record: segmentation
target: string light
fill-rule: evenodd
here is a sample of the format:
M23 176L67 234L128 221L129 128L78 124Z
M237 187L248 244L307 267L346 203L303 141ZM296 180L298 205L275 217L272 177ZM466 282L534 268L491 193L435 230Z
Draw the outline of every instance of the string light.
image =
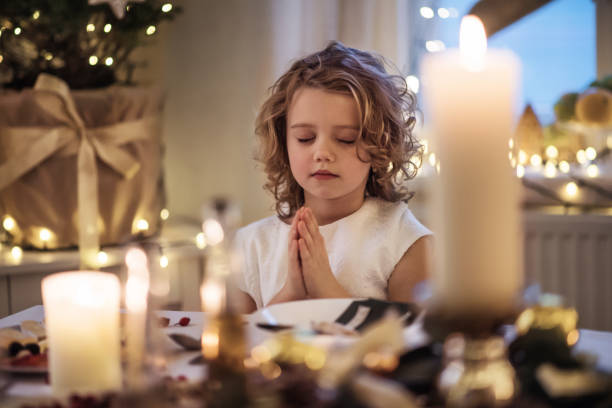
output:
M516 173L518 178L523 178L525 174L525 169L523 165L520 164L516 166Z
M599 168L594 164L590 164L587 168L586 170L588 177L593 178L595 178L599 176Z
M44 243L48 242L50 240L51 236L51 232L50 230L46 228L42 228L39 233L39 236L41 240Z
M108 261L108 257L107 253L103 251L99 251L96 256L98 264L101 265L105 265Z
M508 154L508 157L511 162L513 159L513 153L511 150Z
M508 145L509 149L513 149L514 147L514 141L511 137L508 142Z
M438 8L437 13L438 11L438 16L443 19L445 19L449 17L450 15L450 13L448 9L444 8Z
M14 229L16 225L15 219L10 216L10 215L6 215L3 221L3 227L6 231L10 231Z
M580 149L580 150L577 151L576 156L577 161L581 164L582 164L586 163L587 159L585 150Z
M593 160L597 157L597 152L595 148L591 147L587 147L586 151L585 149L585 154L587 159L592 161Z
M422 6L419 11L422 17L426 19L432 19L434 16L434 12L432 8L426 6Z
M23 250L18 246L14 246L11 250L11 255L14 259L14 260L18 261L22 258L23 254Z
M149 229L149 225L147 221L144 219L138 219L136 222L135 226L137 231L145 231Z
M557 148L555 146L551 145L550 145L546 147L545 152L546 156L551 159L557 158L559 153Z
M201 232L196 235L196 246L200 249L204 249L206 246L207 245L205 235L203 232Z
M43 56L45 60L49 61L53 59L53 54L49 52L45 51L43 51Z
M40 17L40 12L41 11L38 10L34 11L34 12L32 16L33 19L36 20Z
M528 156L527 155L523 150L519 150L518 154L518 158L519 164L524 165L527 163Z
M161 267L164 268L168 267L169 263L169 260L167 256L166 255L162 255L160 258L159 262Z
M568 196L573 197L577 195L578 191L578 187L576 183L572 181L572 182L567 183L565 186L565 191Z
M511 163L511 167L514 168L516 167L517 163L517 162L516 158L512 158L510 162Z
M436 162L436 158L435 153L431 152L429 156L429 159L428 159L431 166L435 166Z
M22 30L20 27L15 27L14 32L15 35L17 36L21 34Z
M156 27L152 25L151 24L148 28L147 26L146 33L148 35L153 35L156 31Z
M88 32L94 32L95 30L95 25L91 23L89 23L88 25L87 23L86 30Z
M112 25L110 23L106 23L103 29L103 30L105 33L109 33L112 29Z
M535 154L531 156L530 162L533 167L540 167L542 164L542 159L540 155L536 154Z
M544 173L547 178L552 178L556 177L557 171L555 164L549 161L550 162L547 162L545 166Z
M107 57L105 60L105 65L110 66L114 63L114 61L112 57Z
M570 169L570 166L568 162L566 161L561 161L559 164L559 168L562 173L569 173Z
M417 93L419 92L420 83L418 78L414 75L410 75L406 77L406 83L409 90L416 94Z
M168 209L164 208L160 211L160 218L163 220L167 220L169 217L170 213Z
M171 11L173 7L171 3L164 3L166 4L162 5L162 9L161 7L162 12L166 13Z
M93 55L89 57L89 64L93 66L95 66L98 62L98 57L94 55Z

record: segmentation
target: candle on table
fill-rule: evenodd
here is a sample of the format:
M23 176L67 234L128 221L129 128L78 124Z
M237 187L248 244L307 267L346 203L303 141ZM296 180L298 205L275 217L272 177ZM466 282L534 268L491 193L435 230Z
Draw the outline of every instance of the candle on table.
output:
M43 279L42 290L49 350L49 371L52 390L55 395L62 396L73 392L84 393L94 393L120 389L121 383L119 316L120 296L120 286L118 278L112 274L101 272L76 271L53 274Z
M127 252L125 261L128 269L125 290L126 320L125 331L127 366L127 382L129 387L134 388L142 385L141 380L142 380L141 371L144 358L145 342L147 307L147 300L149 288L149 274L146 254L140 249L133 248Z
M508 143L512 136L516 97L519 84L520 62L510 51L486 50L486 38L482 24L476 17L468 16L461 22L460 49L428 55L423 61L422 70L426 112L429 116L435 137L435 150L440 162L440 170L433 187L437 261L433 277L434 302L447 312L498 316L514 309L518 292L522 284L518 192L519 185L508 159Z

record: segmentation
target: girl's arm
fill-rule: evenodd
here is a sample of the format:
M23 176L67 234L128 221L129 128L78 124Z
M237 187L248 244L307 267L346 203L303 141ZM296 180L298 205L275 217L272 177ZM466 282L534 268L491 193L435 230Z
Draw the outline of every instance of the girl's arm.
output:
M244 314L252 313L257 310L256 304L249 294L246 293L241 290L236 290L237 302L239 306L238 312Z
M425 236L418 239L413 245L409 247L395 267L388 281L388 292L389 300L403 302L414 302L413 289L419 283L427 279L430 275L433 240L431 236Z

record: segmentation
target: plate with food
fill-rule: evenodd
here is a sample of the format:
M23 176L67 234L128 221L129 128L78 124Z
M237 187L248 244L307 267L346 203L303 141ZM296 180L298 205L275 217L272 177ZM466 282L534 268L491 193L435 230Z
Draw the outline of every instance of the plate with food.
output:
M15 373L32 374L47 372L48 366L45 328L42 323L30 320L25 320L18 326L7 327L0 329L0 371Z

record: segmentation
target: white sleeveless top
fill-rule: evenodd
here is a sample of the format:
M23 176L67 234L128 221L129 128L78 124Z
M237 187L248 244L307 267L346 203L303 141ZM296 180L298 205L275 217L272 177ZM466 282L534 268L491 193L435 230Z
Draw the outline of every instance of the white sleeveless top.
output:
M339 283L354 297L369 297L383 299L387 299L387 283L396 265L407 250L415 241L431 232L416 219L405 203L401 202L392 203L381 199L368 197L357 211L335 222L319 227L325 241L332 271ZM235 239L236 248L242 259L242 275L237 277L239 288L251 296L258 308L265 306L282 288L285 283L288 269L288 243L290 227L276 216L271 216L248 225L237 231Z

